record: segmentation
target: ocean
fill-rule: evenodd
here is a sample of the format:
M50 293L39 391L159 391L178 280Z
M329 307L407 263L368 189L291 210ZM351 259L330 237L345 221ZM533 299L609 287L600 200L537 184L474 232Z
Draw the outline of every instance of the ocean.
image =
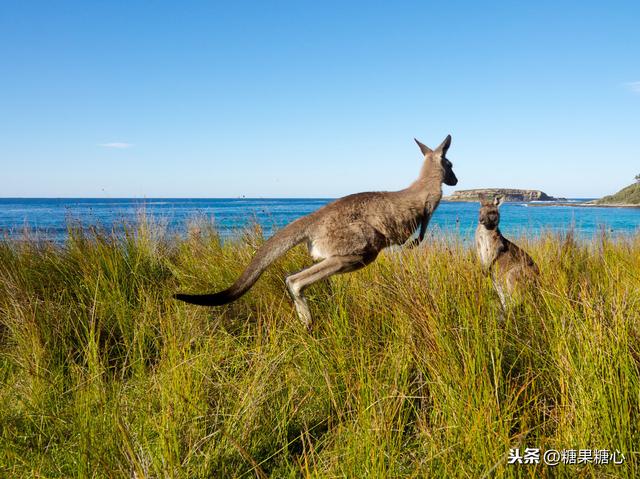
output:
M68 198L58 199L33 198L0 198L0 237L7 239L21 239L27 230L30 237L62 243L66 237L69 224L84 227L97 226L110 231L122 232L125 225L134 225L142 214L166 226L169 231L179 234L184 233L190 221L196 218L203 218L214 223L223 239L232 237L256 221L261 225L266 235L299 217L313 211L332 200L325 199L143 199ZM578 238L588 239L604 230L613 235L629 235L640 232L640 209L581 207L546 204L541 206L523 203L506 203L501 208L501 231L507 236L518 237L523 235L533 237L549 231L563 233L572 229ZM442 201L435 213L429 227L431 233L437 235L458 236L466 240L472 237L476 227L479 204Z

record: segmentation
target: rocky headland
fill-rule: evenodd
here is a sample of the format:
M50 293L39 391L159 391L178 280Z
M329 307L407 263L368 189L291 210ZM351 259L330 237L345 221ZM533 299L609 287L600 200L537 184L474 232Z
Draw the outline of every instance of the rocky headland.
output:
M616 193L594 201L593 204L597 206L615 206L636 207L640 206L640 182L637 182L624 188Z
M495 188L486 188L482 189L457 190L452 195L444 197L443 200L448 201L474 202L479 201L480 194L488 197L494 197L498 195L504 195L507 202L557 201L565 201L565 198L556 198L548 195L544 192L539 190L521 189Z

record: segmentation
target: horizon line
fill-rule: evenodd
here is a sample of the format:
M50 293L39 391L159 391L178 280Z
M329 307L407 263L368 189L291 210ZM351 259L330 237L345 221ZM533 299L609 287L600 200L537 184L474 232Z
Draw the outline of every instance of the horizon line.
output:
M141 197L132 196L128 197L124 196L113 197L81 196L1 196L0 200L107 200L171 200L315 200L338 199L348 195L343 196L314 196L310 197L302 196L241 196L216 197L194 196L189 197L173 196ZM572 199L591 199L600 198L600 196L581 196L577 197L567 196L556 196L554 197ZM451 195L443 195L444 198ZM455 190L458 191L467 191L465 190Z

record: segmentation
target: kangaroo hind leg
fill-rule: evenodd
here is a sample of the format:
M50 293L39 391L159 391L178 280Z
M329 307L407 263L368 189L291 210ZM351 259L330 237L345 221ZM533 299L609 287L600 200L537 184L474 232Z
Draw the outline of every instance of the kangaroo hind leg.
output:
M363 267L370 263L375 257L371 258L360 255L353 255L349 256L335 256L329 257L314 265L290 276L286 277L286 284L295 306L300 319L309 330L312 324L312 319L306 298L304 297L303 292L307 287L316 282L329 277L335 274L354 271Z

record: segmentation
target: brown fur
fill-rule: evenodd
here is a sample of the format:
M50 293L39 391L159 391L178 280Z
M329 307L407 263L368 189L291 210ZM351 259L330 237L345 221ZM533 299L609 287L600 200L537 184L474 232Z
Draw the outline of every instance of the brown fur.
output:
M491 275L492 281L504 309L520 295L526 287L536 280L539 274L539 270L531 257L522 249L502 235L498 227L500 218L499 207L503 203L504 196L498 196L492 202L481 196L481 207L479 215L479 222L475 236L477 252L484 270Z
M288 277L286 283L300 318L310 328L312 319L302 290L315 282L335 274L354 271L363 267L375 260L379 252L385 247L404 244L420 226L418 238L409 244L413 247L423 239L430 217L439 204L442 194L442 184L455 185L457 181L450 162L445 156L452 138L448 136L439 147L432 150L416 140L424 157L422 168L418 179L405 189L393 192L369 192L350 195L328 204L316 211L291 223L271 237L257 252L251 262L235 283L228 289L218 293L206 295L176 295L177 299L200 305L221 305L235 300L247 291L272 262L298 243L305 241L313 258L320 261L310 267Z

